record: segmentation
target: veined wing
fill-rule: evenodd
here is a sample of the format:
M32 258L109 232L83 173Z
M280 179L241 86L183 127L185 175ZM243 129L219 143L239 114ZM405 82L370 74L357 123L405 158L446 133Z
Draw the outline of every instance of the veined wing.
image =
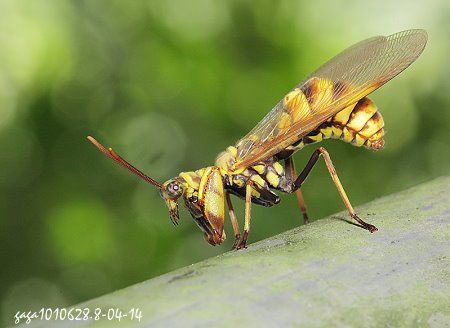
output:
M416 60L422 52L426 44L428 34L423 30L407 30L386 37L382 36L374 37L360 42L349 48L330 60L309 76L284 97L246 136L237 142L238 158L234 165L235 169L249 166L274 155L301 138L338 112L369 94L400 73Z

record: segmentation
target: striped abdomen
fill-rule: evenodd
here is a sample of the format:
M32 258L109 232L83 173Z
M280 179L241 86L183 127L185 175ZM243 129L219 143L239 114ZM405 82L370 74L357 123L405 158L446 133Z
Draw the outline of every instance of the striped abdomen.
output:
M378 150L383 148L384 144L383 135L384 137L384 122L382 117L375 104L369 98L365 97L355 104L349 106L336 114L307 135L288 147L277 156L279 159L288 157L294 152L309 144L321 141L328 138L339 139L359 147L364 146L370 149Z

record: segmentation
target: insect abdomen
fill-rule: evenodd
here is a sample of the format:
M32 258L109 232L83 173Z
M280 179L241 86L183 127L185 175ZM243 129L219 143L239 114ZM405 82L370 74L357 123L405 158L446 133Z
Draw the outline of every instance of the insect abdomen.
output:
M336 114L307 135L289 147L278 156L284 158L307 145L318 142L328 138L339 139L359 147L364 146L367 148L377 150L382 149L384 145L384 122L381 114L374 103L369 98L365 97L353 105L349 106Z
M351 143L356 146L364 146L370 149L378 150L384 148L384 121L382 116L374 102L365 96L351 109L347 108L333 116L332 121L332 131L331 138L342 139L343 141ZM319 127L321 133L327 132L329 131L325 131L326 127Z

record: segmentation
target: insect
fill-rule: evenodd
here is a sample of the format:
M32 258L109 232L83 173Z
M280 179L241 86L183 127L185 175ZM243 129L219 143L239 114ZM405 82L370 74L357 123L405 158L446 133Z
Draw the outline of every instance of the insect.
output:
M306 146L330 138L339 139L358 147L363 146L368 149L379 150L384 147L384 122L378 108L367 96L404 70L417 59L424 49L428 37L424 30L416 29L400 32L386 37L380 36L369 38L350 47L330 60L305 79L284 97L247 135L218 155L214 165L188 172L184 172L164 183L159 183L137 169L111 149L107 149L92 137L87 137L102 153L158 189L168 208L172 222L177 225L179 220L178 205L181 199L210 245L222 244L226 237L224 230L225 202L227 206L235 238L233 249L245 249L250 229L252 203L268 207L280 203L280 198L274 191L296 194L305 224L308 220L305 202L301 190L301 186L318 160L322 156L333 181L351 217L363 228L371 232L379 230L373 225L365 222L355 212L340 181L327 150L322 147L316 148L303 170L297 175L292 158L293 154ZM230 197L231 193L245 200L245 223L241 234Z

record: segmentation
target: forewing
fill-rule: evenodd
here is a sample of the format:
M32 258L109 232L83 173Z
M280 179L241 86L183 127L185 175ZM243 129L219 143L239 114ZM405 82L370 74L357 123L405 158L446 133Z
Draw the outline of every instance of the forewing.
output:
M238 158L234 168L246 167L276 154L302 137L342 109L355 103L400 73L416 60L423 50L427 40L427 33L423 30L407 30L386 37L382 36L370 38L354 45L330 60L309 76L284 97L249 134L237 142Z

